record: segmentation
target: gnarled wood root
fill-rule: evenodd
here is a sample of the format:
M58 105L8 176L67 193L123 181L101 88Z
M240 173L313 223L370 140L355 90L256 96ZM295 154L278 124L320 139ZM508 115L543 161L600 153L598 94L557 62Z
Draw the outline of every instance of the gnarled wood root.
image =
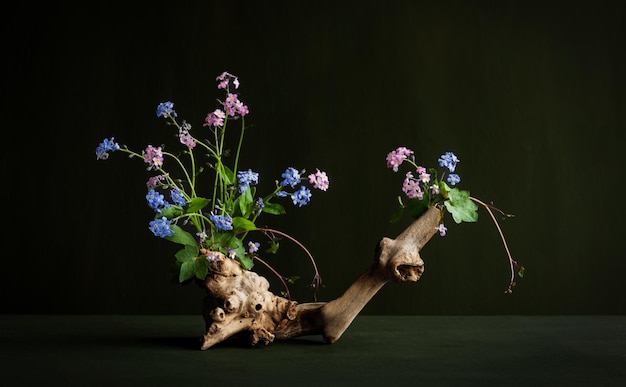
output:
M213 259L211 263L205 285L209 294L204 300L203 313L206 324L206 332L201 349L206 349L242 331L249 331L251 335L251 342L255 344L261 342L268 344L274 340L273 332L281 321L296 319L296 302L275 295L269 291L269 282L254 272L243 270L238 261L225 257L222 253L213 252Z
M269 284L267 280L253 272L242 270L238 262L217 253L213 253L217 258L211 263L209 273L205 283L209 295L205 300L203 314L208 328L201 349L207 349L235 334L244 331L250 331L252 345L261 342L267 344L276 339L283 340L306 335L321 334L326 342L333 343L337 341L364 307L378 291L389 281L402 282L416 282L424 272L424 263L419 252L437 231L436 228L442 220L442 210L434 206L416 220L395 239L383 238L377 246L374 262L346 291L342 296L332 301L300 304L275 295L269 291Z

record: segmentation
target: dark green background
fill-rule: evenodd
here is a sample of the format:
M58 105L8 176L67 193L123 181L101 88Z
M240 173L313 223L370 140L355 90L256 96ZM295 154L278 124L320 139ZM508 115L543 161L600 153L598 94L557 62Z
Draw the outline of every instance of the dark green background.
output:
M611 2L465 1L360 1L152 2L142 7L126 2L90 3L80 7L59 0L43 4L3 5L2 144L3 216L1 291L4 313L198 313L203 292L193 285L183 286L171 282L170 266L178 247L153 237L146 226L152 215L144 200L146 172L142 164L116 153L105 162L95 160L95 146L110 135L137 151L149 143L170 142L174 139L154 113L157 103L172 100L178 113L199 131L205 115L217 107L214 77L225 70L239 75L242 98L251 110L242 166L257 170L268 188L286 167L327 170L332 185L326 194L315 193L311 205L300 209L287 206L288 215L266 221L300 239L316 256L325 285L318 295L321 301L336 298L370 263L376 243L383 236L395 237L407 223L389 224L403 177L385 168L385 154L401 145L414 149L419 162L435 167L438 155L450 149L460 157L461 187L517 216L502 225L514 256L527 270L512 295L504 295L509 276L506 256L494 226L482 210L479 223L457 225L447 217L448 237L435 237L423 251L427 271L417 284L387 284L364 310L364 314L625 314L622 176L626 99L625 8ZM311 274L305 257L287 246L274 264L303 277L294 290L299 301L310 301L311 292L305 288Z

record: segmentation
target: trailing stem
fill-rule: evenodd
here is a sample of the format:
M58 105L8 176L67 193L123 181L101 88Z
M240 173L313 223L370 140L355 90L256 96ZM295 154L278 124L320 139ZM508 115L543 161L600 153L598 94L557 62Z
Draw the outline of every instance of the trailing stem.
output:
M285 293L287 300L288 298L291 302L291 296L289 288L285 280L285 277L281 275L269 264L257 256L255 254L254 259L260 262L267 268L277 277L278 277L282 284L285 289Z
M517 262L513 259L507 244L506 239L496 218L494 215L492 210L496 210L504 216L507 217L511 217L514 215L507 214L495 207L489 204L485 203L478 199L470 196L469 198L473 201L483 206L488 212L497 229L504 246L506 253L508 257L511 275L510 279L509 288L504 292L508 294L512 293L512 290L515 285L515 271L519 266Z
M289 235L281 231L269 228L258 228L257 230L262 232L271 239L273 239L273 234L277 234L284 237L288 239L294 243L299 247L306 253L310 260L314 269L314 277L312 281L311 285L314 289L314 300L317 301L317 292L322 283L322 280L317 267L315 260L312 255L306 247L300 242L296 239Z

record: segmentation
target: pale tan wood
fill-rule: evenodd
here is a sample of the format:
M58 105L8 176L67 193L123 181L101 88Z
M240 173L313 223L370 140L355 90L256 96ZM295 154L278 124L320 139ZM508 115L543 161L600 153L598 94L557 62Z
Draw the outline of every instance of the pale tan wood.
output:
M321 334L326 342L333 343L338 340L360 312L380 289L389 281L402 282L414 282L419 280L424 271L424 262L420 255L420 251L436 232L443 215L441 208L432 207L417 219L395 239L382 238L377 247L374 261L339 298L329 302L306 303L300 304L275 295L269 291L269 284L267 280L253 272L242 270L238 262L219 254L217 259L212 263L205 284L209 295L205 300L203 312L207 327L202 349L206 349L240 332L248 331L252 345L261 342L267 344L277 339L284 340L300 336Z

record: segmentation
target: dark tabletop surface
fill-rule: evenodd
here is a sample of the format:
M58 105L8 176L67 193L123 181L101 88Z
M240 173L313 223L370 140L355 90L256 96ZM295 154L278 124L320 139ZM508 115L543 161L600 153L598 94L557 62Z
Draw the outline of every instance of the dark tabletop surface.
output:
M359 316L335 344L325 344L319 336L309 336L252 347L243 339L233 339L201 352L198 348L205 324L200 315L1 315L0 320L0 386L95 386L99 385L122 386L197 386L481 386L626 386L626 316Z

